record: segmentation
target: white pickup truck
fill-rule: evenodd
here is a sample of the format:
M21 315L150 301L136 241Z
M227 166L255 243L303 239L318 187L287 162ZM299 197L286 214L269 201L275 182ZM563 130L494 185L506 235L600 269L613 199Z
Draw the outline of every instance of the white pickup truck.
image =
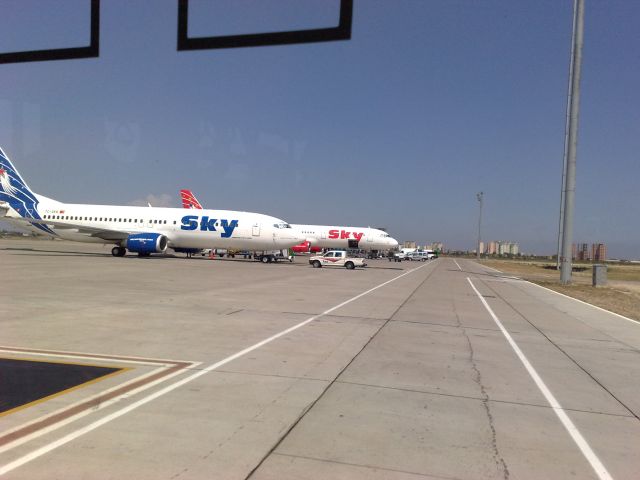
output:
M366 265L364 259L360 258L348 257L347 252L343 251L329 251L322 255L309 257L309 263L315 268L319 268L323 266L343 266L348 269L353 269L356 267L365 267Z

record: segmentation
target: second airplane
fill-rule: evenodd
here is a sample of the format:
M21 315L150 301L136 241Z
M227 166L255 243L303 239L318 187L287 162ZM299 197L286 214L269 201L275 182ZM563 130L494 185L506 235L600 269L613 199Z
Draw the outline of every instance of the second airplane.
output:
M398 247L398 242L383 230L367 227L313 225L291 224L291 227L299 232L305 237L305 241L291 248L296 252L314 252L324 248L331 249L359 249L368 251L377 250L390 250ZM183 207L189 209L202 209L202 206L190 190L184 189L180 191Z

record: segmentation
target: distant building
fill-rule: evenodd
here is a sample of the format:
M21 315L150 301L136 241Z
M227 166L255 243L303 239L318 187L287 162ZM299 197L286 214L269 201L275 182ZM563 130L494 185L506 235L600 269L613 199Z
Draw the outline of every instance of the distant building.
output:
M479 242L479 250L481 254L484 254L485 252L485 246L483 241Z
M592 258L591 251L588 243L581 243L577 244L572 244L572 256L574 260L583 261L590 261Z
M591 246L587 243L578 243L572 245L572 259L580 261L605 261L607 257L607 249L606 244L598 243L591 244Z
M587 243L583 243L579 245L578 253L580 258L580 260L588 261L592 259L591 254L591 252L588 244Z
M443 252L444 250L444 246L443 242L431 242L433 243L428 243L422 248L425 250L431 250L439 252Z
M487 243L485 251L487 255L518 255L520 252L519 245L517 242L505 241L491 241Z
M607 249L606 244L600 243L596 243L598 244L592 244L591 253L592 251L592 259L595 261L605 261L607 257Z
M403 248L417 248L417 245L415 241L405 241L403 244Z
M432 250L436 250L440 252L441 252L444 250L444 246L443 242L432 242L430 246L431 251Z

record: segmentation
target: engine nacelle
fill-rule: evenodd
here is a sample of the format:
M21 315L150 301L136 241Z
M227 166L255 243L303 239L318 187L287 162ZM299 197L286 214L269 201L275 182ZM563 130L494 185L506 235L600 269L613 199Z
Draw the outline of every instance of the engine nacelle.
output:
M168 244L168 240L166 236L158 233L141 233L139 234L132 234L127 238L126 245L127 250L136 253L141 253L145 254L152 253L162 253L166 251Z

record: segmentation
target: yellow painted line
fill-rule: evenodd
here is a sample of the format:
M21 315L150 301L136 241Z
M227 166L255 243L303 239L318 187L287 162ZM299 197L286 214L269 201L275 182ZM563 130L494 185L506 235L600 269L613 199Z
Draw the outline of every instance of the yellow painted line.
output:
M35 405L42 403L46 401L85 387L106 379L115 376L131 369L130 367L121 367L98 365L93 365L73 363L63 362L50 362L43 360L34 360L34 362L49 363L54 363L72 365L87 366L92 367L113 368L118 369L114 372L112 372L63 390L56 392L45 397L40 398L28 403L21 405L0 413L0 418ZM1 357L2 359L17 360L25 360L25 359Z
M119 369L119 366L107 365L100 364L82 363L65 361L57 360L51 360L36 358L22 356L18 357L8 356L0 356L0 360L9 360L28 361L36 363L48 363L68 365L75 365L102 368L114 368Z
M64 358L70 358L78 360L115 361L119 363L132 363L144 365L168 364L185 363L190 363L182 360L164 359L158 359L130 356L122 357L124 356L111 355L93 354L85 352L76 352L60 350L60 351L49 350L29 349L17 347L5 346L0 346L0 353L15 355L24 355L26 354L38 356L50 356Z

